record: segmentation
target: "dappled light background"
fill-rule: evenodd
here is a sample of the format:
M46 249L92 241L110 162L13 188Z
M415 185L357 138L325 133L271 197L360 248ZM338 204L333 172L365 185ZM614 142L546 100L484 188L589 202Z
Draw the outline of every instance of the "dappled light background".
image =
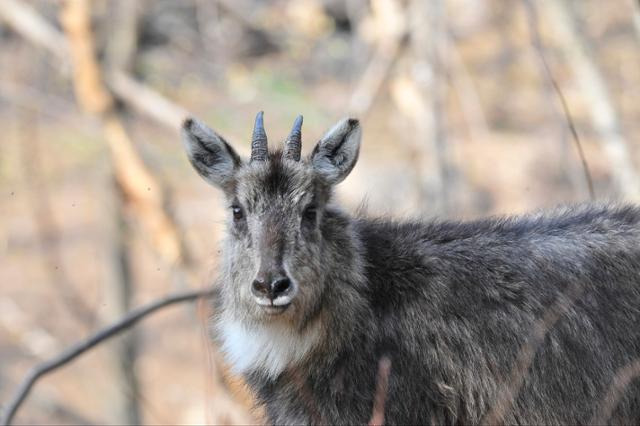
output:
M308 153L324 132L343 116L362 119L363 144L358 165L337 191L336 198L348 210L397 217L470 219L488 215L517 213L587 200L638 200L640 193L640 6L636 0L513 0L96 0L92 1L0 0L0 341L0 405L5 404L28 369L135 307L171 292L211 285L215 274L227 206L221 194L198 177L186 160L179 138L178 126L187 113L201 118L247 157L254 114L263 109L270 146L282 144L296 115L304 114L303 153ZM116 340L110 341L40 381L15 419L21 423L118 423L181 424L260 421L260 411L251 410L251 397L237 378L231 377L205 334L210 309L205 305L167 308Z

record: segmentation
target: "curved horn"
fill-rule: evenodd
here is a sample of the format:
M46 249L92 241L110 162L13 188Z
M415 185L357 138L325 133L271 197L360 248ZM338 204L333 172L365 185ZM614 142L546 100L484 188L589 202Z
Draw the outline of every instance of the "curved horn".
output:
M263 111L260 111L256 116L252 138L251 149L251 154L250 161L265 161L267 157L267 137L266 133L264 129L263 120Z
M284 157L295 161L299 161L301 156L301 128L303 121L302 115L299 115L295 120L291 131L285 142Z

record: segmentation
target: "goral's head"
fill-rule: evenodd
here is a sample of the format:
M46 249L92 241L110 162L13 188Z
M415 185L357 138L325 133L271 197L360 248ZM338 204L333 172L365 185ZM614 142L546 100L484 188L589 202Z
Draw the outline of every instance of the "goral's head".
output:
M296 118L292 131L285 141L282 149L269 152L261 111L256 118L251 143L252 147L250 161L244 161L222 137L195 118L186 120L182 130L182 139L192 165L205 180L224 191L228 205L228 237L224 249L226 281L223 290L228 303L232 303L234 310L249 318L260 321L291 321L299 324L312 316L319 308L324 289L326 270L338 265L323 264L328 228L324 222L330 220L326 211L332 188L349 174L357 160L361 136L360 124L354 119L345 119L337 123L317 144L308 158L301 158L301 136L302 116Z

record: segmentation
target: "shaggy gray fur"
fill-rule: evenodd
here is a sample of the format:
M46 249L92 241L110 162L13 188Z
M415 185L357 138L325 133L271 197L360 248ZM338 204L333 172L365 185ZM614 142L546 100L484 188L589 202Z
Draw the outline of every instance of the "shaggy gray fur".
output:
M332 186L345 178L356 162L361 135L356 120L342 120L318 144L309 158L297 161L272 151L265 162L243 163L223 139L192 119L184 125L183 140L197 172L225 190L230 209L216 312L216 335L235 370L242 373L265 408L270 422L281 424L321 423L366 424L372 415L378 363L383 355L392 360L384 414L386 424L478 424L485 420L514 376L522 379L499 421L508 424L586 424L600 412L615 374L640 356L640 209L631 206L581 205L533 215L462 222L410 222L350 217L330 203ZM284 309L260 305L250 288L259 271L275 270L291 279L291 304ZM634 379L615 403L610 423L640 424L640 379ZM512 374L526 344L535 342L537 332L539 341L522 376Z

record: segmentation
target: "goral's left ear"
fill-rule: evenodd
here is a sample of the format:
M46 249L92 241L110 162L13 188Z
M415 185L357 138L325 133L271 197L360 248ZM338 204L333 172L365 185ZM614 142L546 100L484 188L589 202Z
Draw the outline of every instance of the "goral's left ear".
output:
M181 134L182 141L187 153L189 160L197 172L208 182L224 190L227 190L241 164L241 159L229 144L219 135L203 123L193 118L189 118L183 123Z
M351 172L357 161L362 133L358 119L347 118L342 120L329 130L316 146L313 151L310 158L313 168L329 183L333 185L338 183L345 179L347 175Z

